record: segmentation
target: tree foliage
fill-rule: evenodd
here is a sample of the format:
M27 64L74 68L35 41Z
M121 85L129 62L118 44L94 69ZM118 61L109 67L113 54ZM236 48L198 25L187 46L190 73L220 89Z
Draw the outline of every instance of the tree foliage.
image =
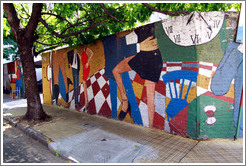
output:
M47 3L43 5L41 15L42 15L35 32L34 53L36 56L44 51L56 48L60 46L68 45L71 47L75 47L82 44L87 45L92 43L96 40L115 33L128 29L135 28L137 20L139 23L147 22L153 11L165 14L170 16L174 16L182 14L187 14L193 11L227 11L233 8L238 11L240 10L240 3L147 3L149 4L141 3L68 3ZM32 3L15 3L14 5L22 25L26 27L30 19L32 11ZM4 17L3 22L4 27L3 34L5 43L11 43L14 45L12 41L10 30L7 20ZM7 51L4 57L9 53Z

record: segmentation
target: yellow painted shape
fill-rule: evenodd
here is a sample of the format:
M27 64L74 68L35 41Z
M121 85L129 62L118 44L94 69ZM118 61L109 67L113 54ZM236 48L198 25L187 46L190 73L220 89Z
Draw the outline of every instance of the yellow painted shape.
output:
M188 94L187 98L187 102L189 103L197 97L197 88L193 86L191 86L191 87ZM188 85L184 85L183 88L182 97L180 98L185 99L185 95L186 95L188 89ZM181 90L181 85L179 91L180 93Z
M227 97L234 98L235 97L234 94L235 94L234 91L234 84L231 84L229 90L224 96Z
M128 112L124 120L122 121L126 122L131 123L133 124L133 120ZM122 108L122 104L121 104L117 112L117 118L120 113Z
M16 83L10 83L10 86L12 90L16 90Z
M170 98L166 97L165 98L165 111L167 107L171 100ZM167 119L167 114L165 112L165 119Z
M10 83L10 86L12 90L12 92L15 92L16 88L16 83ZM16 95L17 94L13 94L15 98Z
M64 107L68 107L68 103L66 103L64 99L61 97L62 98L58 98L58 106L61 105Z
M136 98L141 99L142 93L144 86L136 82L133 82L132 84L133 88Z
M90 77L95 73L104 67L105 67L105 62L104 49L102 41L98 40L97 40L95 44L89 45L87 47L92 50L92 51L94 54L91 59L89 63L90 67L89 77ZM83 66L81 61L80 66L80 77L79 82L82 82L83 74ZM84 47L85 46L81 45L77 48L76 48L81 55L82 52Z
M50 68L50 54L49 52L47 53L42 54L42 76L43 92L43 103L46 104L52 104L51 87L51 79L49 80L48 81L47 70L48 65Z
M210 78L203 75L199 74L197 80L197 87L202 87L200 88L208 89L210 80Z

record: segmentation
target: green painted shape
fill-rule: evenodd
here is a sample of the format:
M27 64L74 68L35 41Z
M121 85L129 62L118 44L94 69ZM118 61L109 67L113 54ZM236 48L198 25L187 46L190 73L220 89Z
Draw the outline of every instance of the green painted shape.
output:
M222 28L223 29L219 32L220 36L221 45L223 54L225 54L227 48L230 43L233 42L236 34L236 28L234 29L227 27L226 28L227 23L227 19L225 17L224 22Z
M225 18L221 29L216 37L210 41L210 42L195 46L179 46L172 42L166 34L162 26L162 22L159 22L155 23L155 33L160 51L164 62L169 61L169 62L182 61L186 62L188 61L192 62L193 61L198 61L209 62L217 64L219 64L225 53L228 46L234 39L235 33L236 33L236 29L234 29L226 27L227 25L227 19Z
M166 35L162 26L162 21L155 23L155 36L157 39L158 44L160 52L161 52L162 58L165 63L167 61L172 62L181 61L186 62L190 62L197 61L197 55L196 46L188 46L186 47L177 45L171 41L167 35Z
M219 63L223 57L222 47L221 46L220 35L217 35L214 39L209 42L205 44L199 45L195 48L197 48L198 61L209 62L219 64Z
M188 112L187 123L187 129L186 133L190 138L197 139L199 136L199 130L200 120L199 116L200 116L198 111L199 109L199 104L196 103L199 103L199 97L195 99L190 103L189 104Z
M235 133L235 129L233 121L233 109L229 108L233 108L233 104L208 96L203 95L205 96L201 96L200 103L200 108L201 106L200 113L200 138L208 137L209 138L233 138ZM213 125L207 125L205 121L206 121L208 117L203 110L203 108L208 105L213 105L217 108L216 109L214 116L216 119L216 123Z
M233 121L233 109L231 109L233 105L233 104L209 96L203 95L201 95L190 103L189 106L188 116L187 121L187 134L192 138L196 139L213 138L233 138L235 133L235 129ZM208 105L213 105L217 108L216 109L214 116L216 119L216 123L212 125L208 125L207 126L206 121L208 117L204 111L203 108Z
M230 28L227 28L226 26L227 22L226 18L225 18L221 29L218 34L214 39L207 43L200 45L196 46L197 50L198 59L199 61L215 63L215 64L219 64L224 55L229 44L232 42L236 31Z

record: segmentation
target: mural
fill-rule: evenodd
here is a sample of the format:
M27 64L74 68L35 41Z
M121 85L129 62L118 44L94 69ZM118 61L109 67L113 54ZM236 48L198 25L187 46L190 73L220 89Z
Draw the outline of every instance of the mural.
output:
M25 97L25 89L23 75L22 63L20 61L16 60L16 61L5 64L7 65L8 80L9 79L11 89L10 92L13 99L16 96L21 97Z
M233 41L235 37L238 13L234 12L229 13L219 12L194 12L189 15L173 17L137 28L108 36L94 44L73 49L67 48L43 54L43 74L44 94L44 103L61 105L77 111L101 115L106 117L162 130L185 137L197 139L212 138L232 138L237 134L242 137L242 125L243 121L242 110L242 74L243 60L239 45Z

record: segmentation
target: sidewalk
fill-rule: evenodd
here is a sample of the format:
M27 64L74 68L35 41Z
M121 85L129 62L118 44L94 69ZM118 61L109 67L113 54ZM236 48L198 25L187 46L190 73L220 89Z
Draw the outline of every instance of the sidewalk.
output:
M242 138L235 141L227 139L212 139L204 141L199 141L172 135L156 129L152 129L122 122L95 115L92 115L58 107L57 106L43 105L45 112L53 117L52 121L38 124L33 126L29 126L24 123L20 123L14 118L24 115L26 111L26 107L9 109L4 111L4 119L8 120L34 138L37 139L49 147L49 149L55 153L59 153L61 156L74 162L83 163L163 163L161 164L170 163L231 163L244 164L244 152L243 140Z

